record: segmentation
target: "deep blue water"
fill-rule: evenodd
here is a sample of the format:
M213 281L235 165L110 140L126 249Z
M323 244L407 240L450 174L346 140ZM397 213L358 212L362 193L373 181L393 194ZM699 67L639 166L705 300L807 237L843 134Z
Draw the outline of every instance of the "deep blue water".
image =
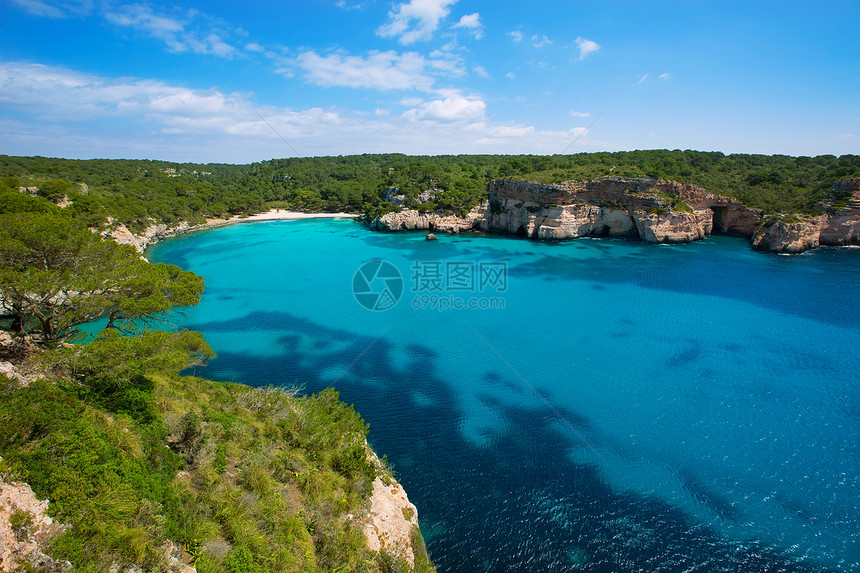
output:
M372 446L387 456L417 507L431 556L441 571L860 571L860 250L822 249L796 257L751 253L746 240L722 237L683 246L659 246L627 241L587 240L551 244L476 235L445 236L428 243L421 234L376 234L351 221L307 220L238 225L167 240L149 251L149 257L195 271L206 278L205 301L175 318L176 325L201 331L220 356L197 375L252 384L304 385L308 393L332 385L369 421ZM398 292L396 277L373 275L387 265L367 266L369 283L355 282L356 270L377 258L400 270L403 290L399 303L385 311L366 310L353 295L353 288ZM434 294L494 308L438 311L428 308ZM480 292L481 272L501 269L504 275L490 275Z

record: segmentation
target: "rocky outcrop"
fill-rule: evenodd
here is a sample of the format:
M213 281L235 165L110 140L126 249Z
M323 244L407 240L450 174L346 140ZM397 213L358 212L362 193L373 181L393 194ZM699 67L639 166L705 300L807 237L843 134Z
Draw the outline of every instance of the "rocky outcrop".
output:
M418 523L417 508L410 502L404 489L398 482L392 480L387 484L378 476L373 483L368 515L365 521L364 531L370 550L378 552L384 551L396 557L403 558L412 568L415 563L415 549L413 543L413 532Z
M132 233L125 225L121 224L114 227L109 231L108 235L114 239L117 243L131 245L141 254L151 245L171 236L188 232L196 228L184 221L173 227L169 227L165 224L154 224L147 227L144 231L139 234Z
M692 212L679 211L659 212L648 212L637 210L632 213L640 238L646 242L655 243L686 243L706 238L711 233L713 225L713 211L708 209Z
M734 198L710 192L695 186L661 179L612 177L589 181L574 181L551 185L511 180L493 180L490 184L487 203L472 210L466 218L406 210L385 215L370 222L371 228L379 231L432 230L459 232L468 229L513 234L538 240L563 240L584 237L634 238L653 243L685 243L703 239L713 233L749 237L755 249L781 253L796 253L823 245L845 245L860 244L860 178L842 180L833 185L833 194L842 208L832 208L833 201L822 208L825 214L818 216L777 215L764 219L762 210L748 207Z
M388 213L371 221L370 226L374 231L391 232L405 230L422 230L438 232L455 233L479 228L484 217L486 206L482 205L474 208L467 213L465 217L461 217L454 215L444 215L433 212L423 213L410 209Z
M851 194L847 205L837 210L828 209L828 219L822 227L820 234L820 244L837 246L854 245L860 244L860 178L852 178L839 181L834 184L832 191L842 194Z
M48 501L38 500L28 484L17 482L7 483L0 479L0 572L26 571L62 572L71 570L71 563L56 561L45 553L51 541L65 530L65 526L55 522L47 515Z
M827 221L827 215L815 217L803 217L784 215L780 215L763 220L756 230L751 238L752 247L757 250L779 253L799 253L819 246L822 227Z

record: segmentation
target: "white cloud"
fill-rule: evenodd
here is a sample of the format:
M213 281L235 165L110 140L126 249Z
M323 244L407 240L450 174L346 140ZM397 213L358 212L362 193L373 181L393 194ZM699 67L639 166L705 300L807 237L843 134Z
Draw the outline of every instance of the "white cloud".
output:
M576 38L576 44L579 50L579 55L578 59L581 61L583 60L591 53L599 50L600 46L596 42L580 37Z
M452 51L457 46L449 44L444 45L442 50L435 50L430 53L427 62L428 68L442 72L446 75L452 77L463 77L467 72L464 66L464 61L462 56Z
M480 40L483 36L483 26L480 20L479 12L462 16L458 23L454 25L454 28L464 28L472 32L474 38Z
M63 18L87 15L93 11L93 0L51 0L47 1L39 0L11 0L11 3L28 12L34 15L53 18Z
M587 112L570 111L570 116L572 117L583 118L587 118L591 116L591 113Z
M640 75L637 80L633 85L633 86L637 86L642 84L643 83L647 80L649 74L647 73L643 73L645 74Z
M531 125L495 123L486 119L487 105L480 96L464 94L456 90L436 90L430 101L405 97L399 104L410 107L404 114L390 113L385 105L362 112L318 107L299 110L255 104L248 94L224 92L216 89L192 89L155 80L104 77L53 66L0 62L0 99L4 110L13 110L24 119L0 116L4 153L69 157L141 157L185 161L241 163L295 155L328 155L398 151L411 154L470 153L559 153L575 137L585 133L583 127L565 131L542 131ZM596 142L579 140L578 145L595 149Z
M509 72L505 74L505 76L508 79L514 79L516 76L516 74L512 71Z
M345 10L359 10L365 7L363 3L359 3L352 5L347 4L346 0L339 0L334 4L338 7Z
M489 73L484 67L479 65L475 65L472 70L479 76L483 78L489 78L491 77Z
M450 6L455 4L458 0L411 0L407 3L402 3L388 13L390 21L377 29L377 34L382 37L396 37L401 44L407 45L418 41L431 39L439 24L450 12Z
M265 51L265 48L259 44L253 42L249 42L251 43L247 43L244 47L246 51L256 52L260 53Z
M226 58L232 57L236 51L234 47L224 41L221 34L211 30L200 31L189 28L187 22L180 18L156 13L149 6L140 4L124 5L117 11L109 11L104 14L104 18L109 22L118 26L132 28L147 35L163 41L171 52L184 52L191 51L195 53L210 54ZM200 21L199 14L192 12L189 16L195 16Z
M551 45L553 42L545 35L536 35L538 34L532 36L531 40L534 47L539 48L543 47L547 45Z
M315 84L328 87L335 86L384 90L430 90L434 81L427 73L428 60L413 51L400 54L394 51L372 52L366 57L346 55L335 52L324 57L311 51L300 54L296 59L296 63L305 73L306 79Z
M658 79L663 80L670 80L672 77L670 73L663 73L658 76Z
M510 31L509 34L514 42L517 43L521 42L523 38L523 36L522 32L518 31Z
M474 120L483 118L486 108L486 104L482 99L472 96L464 96L455 91L450 91L444 99L439 99L423 103L416 108L409 110L403 114L405 118L413 120L426 120L440 122L452 122Z

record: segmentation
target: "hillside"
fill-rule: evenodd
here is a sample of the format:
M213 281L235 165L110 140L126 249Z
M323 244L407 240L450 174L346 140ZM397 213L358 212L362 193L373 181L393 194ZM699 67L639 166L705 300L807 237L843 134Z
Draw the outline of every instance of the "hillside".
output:
M23 187L58 202L67 196L77 217L93 225L116 219L137 233L151 223L201 222L206 218L256 212L268 208L360 212L376 217L394 207L385 200L388 187L395 187L405 194L407 205L416 204L417 195L431 187L446 191L435 199L421 205L421 209L463 214L484 199L491 179L506 178L548 183L609 177L649 177L696 185L715 193L731 196L751 207L773 212L816 214L826 200L835 209L846 205L850 196L828 196L834 181L860 175L860 155L802 157L725 154L716 152L649 150L643 151L544 156L468 155L444 156L411 156L391 154L276 159L245 165L209 164L186 164L144 160L77 160L0 156L0 188L15 189Z
M247 573L277 571L432 571L417 525L417 511L367 444L368 425L332 389L306 396L297 388L260 388L212 382L182 373L215 355L199 333L151 330L159 314L200 301L204 279L172 265L147 263L132 247L120 245L87 228L74 208L61 209L44 198L10 189L0 195L0 528L0 571L154 571ZM97 316L109 317L109 328L87 338L80 328Z

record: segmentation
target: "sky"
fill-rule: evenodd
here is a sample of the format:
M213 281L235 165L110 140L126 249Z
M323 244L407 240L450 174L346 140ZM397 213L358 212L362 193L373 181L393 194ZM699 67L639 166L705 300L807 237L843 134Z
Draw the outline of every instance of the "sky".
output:
M860 153L860 4L857 0L779 1L447 0L235 0L136 2L109 0L0 0L0 154L79 158L131 158L197 162L245 163L273 158L391 152L424 155L474 153L551 154L642 149L692 149L730 153L807 155Z

